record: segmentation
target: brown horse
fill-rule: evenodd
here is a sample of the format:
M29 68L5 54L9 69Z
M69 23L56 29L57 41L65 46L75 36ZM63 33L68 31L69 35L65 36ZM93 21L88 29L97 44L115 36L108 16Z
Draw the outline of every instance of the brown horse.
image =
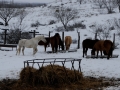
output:
M108 40L101 40L97 42L96 43L93 48L91 52L92 55L95 55L95 51L97 51L97 59L98 57L99 50L101 53L101 57L102 55L102 51L106 53L107 57L107 59L111 58L109 57L113 55L112 54L113 50L114 50L112 41Z
M57 52L59 46L59 50L61 45L63 51L64 49L64 45L59 34L60 33L56 33L54 36L50 37L50 42L53 54L55 52Z
M85 41L84 39L82 43L83 51L83 58L85 53L86 56L87 54L87 52L88 48L93 49L94 44L99 41L98 39L94 40L90 39L85 39Z
M50 38L49 37L45 37L46 41L46 42L41 41L37 44L40 45L44 45L45 52L46 52L46 48L49 44L50 42Z
M65 42L66 50L69 50L70 46L72 42L72 40L71 36L66 36L65 38Z

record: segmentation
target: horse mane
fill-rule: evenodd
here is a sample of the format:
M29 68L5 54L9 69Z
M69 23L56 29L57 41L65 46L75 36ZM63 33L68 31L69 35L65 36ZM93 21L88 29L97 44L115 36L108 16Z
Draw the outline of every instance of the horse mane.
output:
M46 45L44 44L48 45L50 42L50 37L45 37L46 41L47 42L40 41L39 40L38 45Z

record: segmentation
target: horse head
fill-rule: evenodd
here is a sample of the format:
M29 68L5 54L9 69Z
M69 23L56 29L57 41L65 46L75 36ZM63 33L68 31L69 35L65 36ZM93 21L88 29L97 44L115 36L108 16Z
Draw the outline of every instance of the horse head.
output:
M42 40L42 41L46 43L47 42L44 36L42 35L40 36L35 37L38 41L38 42Z

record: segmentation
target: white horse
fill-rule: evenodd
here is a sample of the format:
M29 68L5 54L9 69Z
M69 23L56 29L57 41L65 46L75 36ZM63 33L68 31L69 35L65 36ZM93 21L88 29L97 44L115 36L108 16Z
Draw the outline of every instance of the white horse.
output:
M44 42L46 42L46 40L43 35L39 36L38 36L34 38L28 39L23 39L19 40L18 47L16 54L17 56L17 52L19 56L20 55L21 49L22 47L22 52L24 56L24 51L25 47L28 48L33 48L33 55L35 55L38 50L37 48L38 44L38 42L42 40Z

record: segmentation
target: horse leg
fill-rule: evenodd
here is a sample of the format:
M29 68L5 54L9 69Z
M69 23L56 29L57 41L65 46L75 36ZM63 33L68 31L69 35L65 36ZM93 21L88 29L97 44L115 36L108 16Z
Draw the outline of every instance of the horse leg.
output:
M83 46L83 56L84 58L85 49Z
M19 50L19 47L16 52L16 56Z
M107 54L107 59L111 58L109 57L111 56L112 58L112 53L109 49L109 52L107 49L108 56Z
M98 59L99 50L97 50L97 57Z
M85 54L87 56L88 47L87 49L86 47Z
M102 50L100 51L101 53L101 57L102 55Z
M20 55L21 48L20 46L17 50L16 54L17 56L17 54Z
M24 51L25 47L23 45L22 52L24 56Z
M54 46L50 46L52 47L52 53L54 53Z
M70 49L70 45L69 43L69 47Z
M55 51L57 54L58 47L59 46L55 46Z
M46 53L46 47L48 46L44 45L44 50Z
M33 48L33 55L35 55L38 50L37 48Z

